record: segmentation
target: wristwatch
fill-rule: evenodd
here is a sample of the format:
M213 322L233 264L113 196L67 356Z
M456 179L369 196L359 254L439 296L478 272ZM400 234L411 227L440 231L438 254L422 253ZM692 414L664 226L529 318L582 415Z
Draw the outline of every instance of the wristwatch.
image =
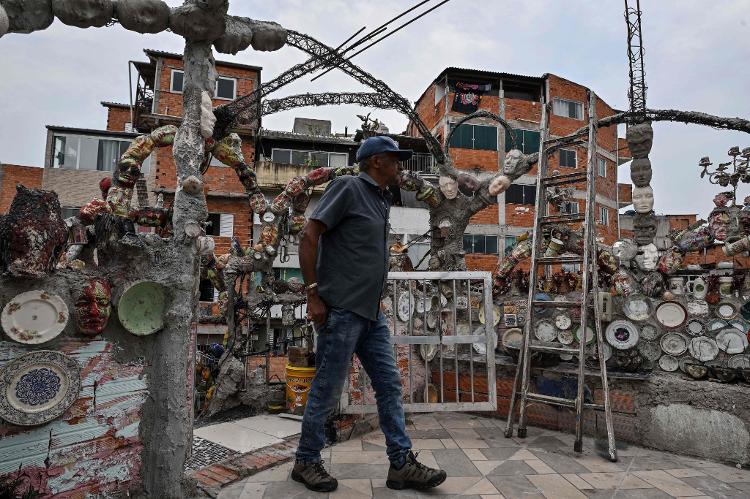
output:
M314 289L318 287L318 283L316 282L314 282L310 284L305 286L305 290L308 291Z

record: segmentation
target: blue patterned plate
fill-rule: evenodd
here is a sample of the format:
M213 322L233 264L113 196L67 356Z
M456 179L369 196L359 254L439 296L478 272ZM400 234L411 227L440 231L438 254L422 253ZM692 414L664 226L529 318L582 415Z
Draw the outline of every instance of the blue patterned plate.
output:
M12 424L27 426L44 424L61 416L77 400L81 387L80 368L77 362L71 358L56 351L43 350L29 353L17 358L4 366L0 372L0 418Z

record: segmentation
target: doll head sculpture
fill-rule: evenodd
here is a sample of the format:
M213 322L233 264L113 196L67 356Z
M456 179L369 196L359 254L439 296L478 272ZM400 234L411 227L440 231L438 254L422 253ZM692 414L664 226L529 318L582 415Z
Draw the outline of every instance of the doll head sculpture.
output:
M452 177L448 176L441 175L439 178L439 186L440 190L447 199L455 199L458 194L458 184L457 180Z
M515 179L528 172L532 166L523 152L517 149L512 149L506 154L503 169L503 173L511 179Z
M652 243L639 247L639 254L636 258L636 261L642 270L655 270L659 259L659 255L657 247Z
M111 287L107 280L100 278L93 278L88 281L75 305L76 313L76 323L80 331L87 336L95 336L101 333L107 325L111 312Z
M489 195L496 196L505 191L506 191L511 184L511 179L505 175L501 175L494 178L490 183L488 187Z
M650 152L653 142L653 129L650 123L640 123L640 124L628 126L626 133L626 139L629 148L634 158L646 158Z
M631 163L630 169L631 175L631 179L634 185L638 187L645 187L649 186L652 176L652 167L649 158L635 158Z
M632 191L632 201L636 212L641 213L648 213L653 210L654 202L653 189L649 186L644 187L635 187Z
M642 246L650 244L655 238L657 231L657 221L653 213L638 213L634 216L633 223L635 236L634 238L637 245Z
M637 247L633 241L629 239L622 239L615 242L612 247L612 252L622 265L626 265L637 255Z
M465 195L471 197L477 191L479 187L479 183L477 179L473 175L466 173L459 173L457 180L458 184L458 189Z

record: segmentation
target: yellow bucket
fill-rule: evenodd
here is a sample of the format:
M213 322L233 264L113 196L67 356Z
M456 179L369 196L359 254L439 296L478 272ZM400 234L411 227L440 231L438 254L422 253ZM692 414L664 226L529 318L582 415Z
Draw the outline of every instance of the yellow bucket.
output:
M286 367L286 393L287 409L294 414L303 414L306 403L309 390L316 371L315 367L295 367L288 365Z

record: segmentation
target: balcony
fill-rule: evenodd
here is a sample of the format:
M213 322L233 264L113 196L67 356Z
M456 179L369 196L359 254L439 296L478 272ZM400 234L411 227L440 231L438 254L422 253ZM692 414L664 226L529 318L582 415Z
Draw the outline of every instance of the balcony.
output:
M304 176L316 168L318 168L305 165L289 164L276 162L269 160L261 160L256 165L256 172L258 185L262 188L283 188L287 185L289 181L298 176ZM322 190L321 186L316 188Z
M413 173L425 174L429 174L433 173L434 161L433 156L428 153L414 153L411 158L403 163L403 169Z

